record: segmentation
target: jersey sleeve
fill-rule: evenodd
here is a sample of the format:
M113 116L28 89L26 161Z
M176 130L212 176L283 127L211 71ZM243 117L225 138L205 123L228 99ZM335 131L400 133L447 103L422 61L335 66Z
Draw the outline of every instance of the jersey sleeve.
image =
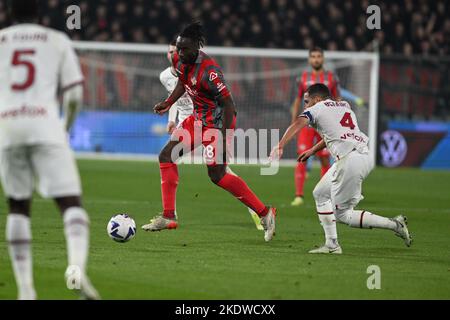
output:
M302 117L307 118L310 125L314 125L317 124L317 120L320 110L320 104L317 104L307 109L298 117Z
M176 122L177 115L178 111L178 107L176 103L174 104L173 104L169 110L168 117L168 122Z
M212 96L217 99L222 99L227 97L231 95L231 94L227 86L222 72L219 66L214 65L208 67L205 71L202 78L202 82L204 87L210 91Z
M71 42L68 37L65 36L63 39L62 54L62 59L60 67L60 85L63 90L71 87L78 84L83 83L84 79L80 66L79 61Z
M173 80L169 78L164 76L165 71L162 71L160 75L160 81L168 93L169 97L171 93L172 93L176 86L177 82L178 81L171 81Z

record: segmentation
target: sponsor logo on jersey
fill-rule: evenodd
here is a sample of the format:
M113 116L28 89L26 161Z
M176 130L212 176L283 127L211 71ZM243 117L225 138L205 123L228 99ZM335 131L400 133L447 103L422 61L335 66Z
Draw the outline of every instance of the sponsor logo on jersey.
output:
M197 82L196 78L193 76L191 79L192 86L195 86Z
M341 135L341 139L345 140L348 139L346 138L353 139L359 142L366 143L366 140L365 142L364 137L357 135L353 133L348 133Z
M220 83L217 83L217 88L220 93L225 87L225 86L222 82L218 82Z
M22 107L18 109L14 109L6 111L0 112L0 118L2 119L11 118L24 117L22 116L35 117L46 116L47 114L47 110L43 107L34 107L22 106Z

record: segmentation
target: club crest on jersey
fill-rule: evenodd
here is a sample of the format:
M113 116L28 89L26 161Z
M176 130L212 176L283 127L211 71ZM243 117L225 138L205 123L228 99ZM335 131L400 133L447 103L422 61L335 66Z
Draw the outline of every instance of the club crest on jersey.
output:
M195 77L194 75L191 79L191 82L192 86L195 86L197 82L196 78Z
M210 81L214 81L218 76L219 75L215 72L211 72L209 75L209 79Z

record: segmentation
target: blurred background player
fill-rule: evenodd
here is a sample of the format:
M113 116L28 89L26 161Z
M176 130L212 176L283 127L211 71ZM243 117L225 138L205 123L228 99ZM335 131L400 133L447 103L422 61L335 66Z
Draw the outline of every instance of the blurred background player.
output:
M180 126L174 131L171 141L168 142L159 155L163 212L141 228L147 231L157 231L177 228L178 224L175 212L176 193L178 182L178 173L177 166L174 162L181 152L172 152L182 142L188 150L192 150L202 144L206 148L204 153L209 175L211 181L229 192L259 215L265 232L264 241L270 241L275 231L275 221L276 209L263 204L242 179L230 171L227 166L226 149L227 143L231 141L236 121L236 110L233 98L227 87L220 67L215 61L200 49L205 41L204 32L200 23L192 23L185 28L177 39L176 45L178 54L173 58L173 64L180 77L174 90L167 100L157 104L154 109L157 114L164 114L187 90L194 104L194 113L182 122ZM223 140L218 142L217 133L221 133ZM179 138L183 135L188 135L189 141ZM195 137L198 131L201 137Z
M17 24L0 31L0 114L0 169L2 186L8 201L9 211L6 226L6 235L10 257L17 285L19 299L37 299L33 281L31 245L30 208L35 178L37 178L38 188L42 196L54 199L63 217L69 264L65 274L82 286L80 292L83 298L98 299L98 294L91 284L86 274L86 267L89 243L89 218L81 203L81 189L79 176L74 157L68 144L66 130L70 129L83 97L83 77L77 57L69 39L66 35L58 31L37 25L38 5L36 0L14 0L9 3L11 15ZM63 90L63 103L65 110L65 124L59 117L58 86Z
M304 71L298 81L298 93L292 105L292 118L291 123L295 122L298 116L301 103L307 88L313 84L318 83L324 83L330 90L333 98L336 99L340 97L338 78L333 72L324 70L324 57L323 50L319 47L315 47L309 50L309 63L312 69L311 71ZM295 169L295 197L291 204L293 206L298 206L304 203L304 187L307 171L306 162L298 162ZM320 136L314 128L310 127L304 127L299 133L297 139L297 154L302 154L305 150L309 149L317 142L321 140ZM316 154L321 163L321 177L325 174L330 167L329 153L325 148Z
M169 111L168 120L167 131L170 135L175 128L177 123L181 123L189 116L193 113L193 104L191 99L188 94L189 93L184 93L172 106ZM176 50L176 40L173 40L169 45L167 55L167 57L170 63L170 66L160 73L160 80L161 84L165 87L167 91L169 96L170 96L175 88L178 81L178 76L172 64L172 57ZM178 116L178 122L176 121Z
M299 157L299 161L305 162L310 156L327 147L336 160L333 165L321 179L313 191L317 213L325 234L325 244L317 249L312 249L309 253L341 254L342 250L338 241L336 226L336 220L351 227L368 229L377 228L392 230L396 235L402 238L407 246L411 245L412 239L407 226L406 216L400 215L390 219L385 217L379 216L367 211L354 209L361 199L361 191L362 183L372 170L374 166L368 147L368 137L359 129L357 119L348 102L344 101L333 101L330 91L325 84L314 84L307 89L304 96L305 110L286 131L279 143L272 152L271 157L278 158L282 156L284 147L298 132L308 125L315 126L323 138L311 148L303 152Z

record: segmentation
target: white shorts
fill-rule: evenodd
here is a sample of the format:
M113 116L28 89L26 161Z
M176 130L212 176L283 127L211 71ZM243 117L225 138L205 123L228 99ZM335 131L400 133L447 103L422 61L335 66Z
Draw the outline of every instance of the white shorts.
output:
M362 183L365 178L369 175L374 166L372 158L369 154L362 154L357 151L353 151L343 158L335 162L315 187L313 193L316 203L318 213L331 212L336 209L347 209L355 207L359 202L361 197Z
M74 157L72 151L68 145L50 144L37 144L39 145L19 146L10 147L0 150L0 173L3 189L6 196L18 200L30 199L34 189L34 180L37 179L38 191L43 197L50 198L54 198L68 196L77 196L81 195L81 188L79 175Z

